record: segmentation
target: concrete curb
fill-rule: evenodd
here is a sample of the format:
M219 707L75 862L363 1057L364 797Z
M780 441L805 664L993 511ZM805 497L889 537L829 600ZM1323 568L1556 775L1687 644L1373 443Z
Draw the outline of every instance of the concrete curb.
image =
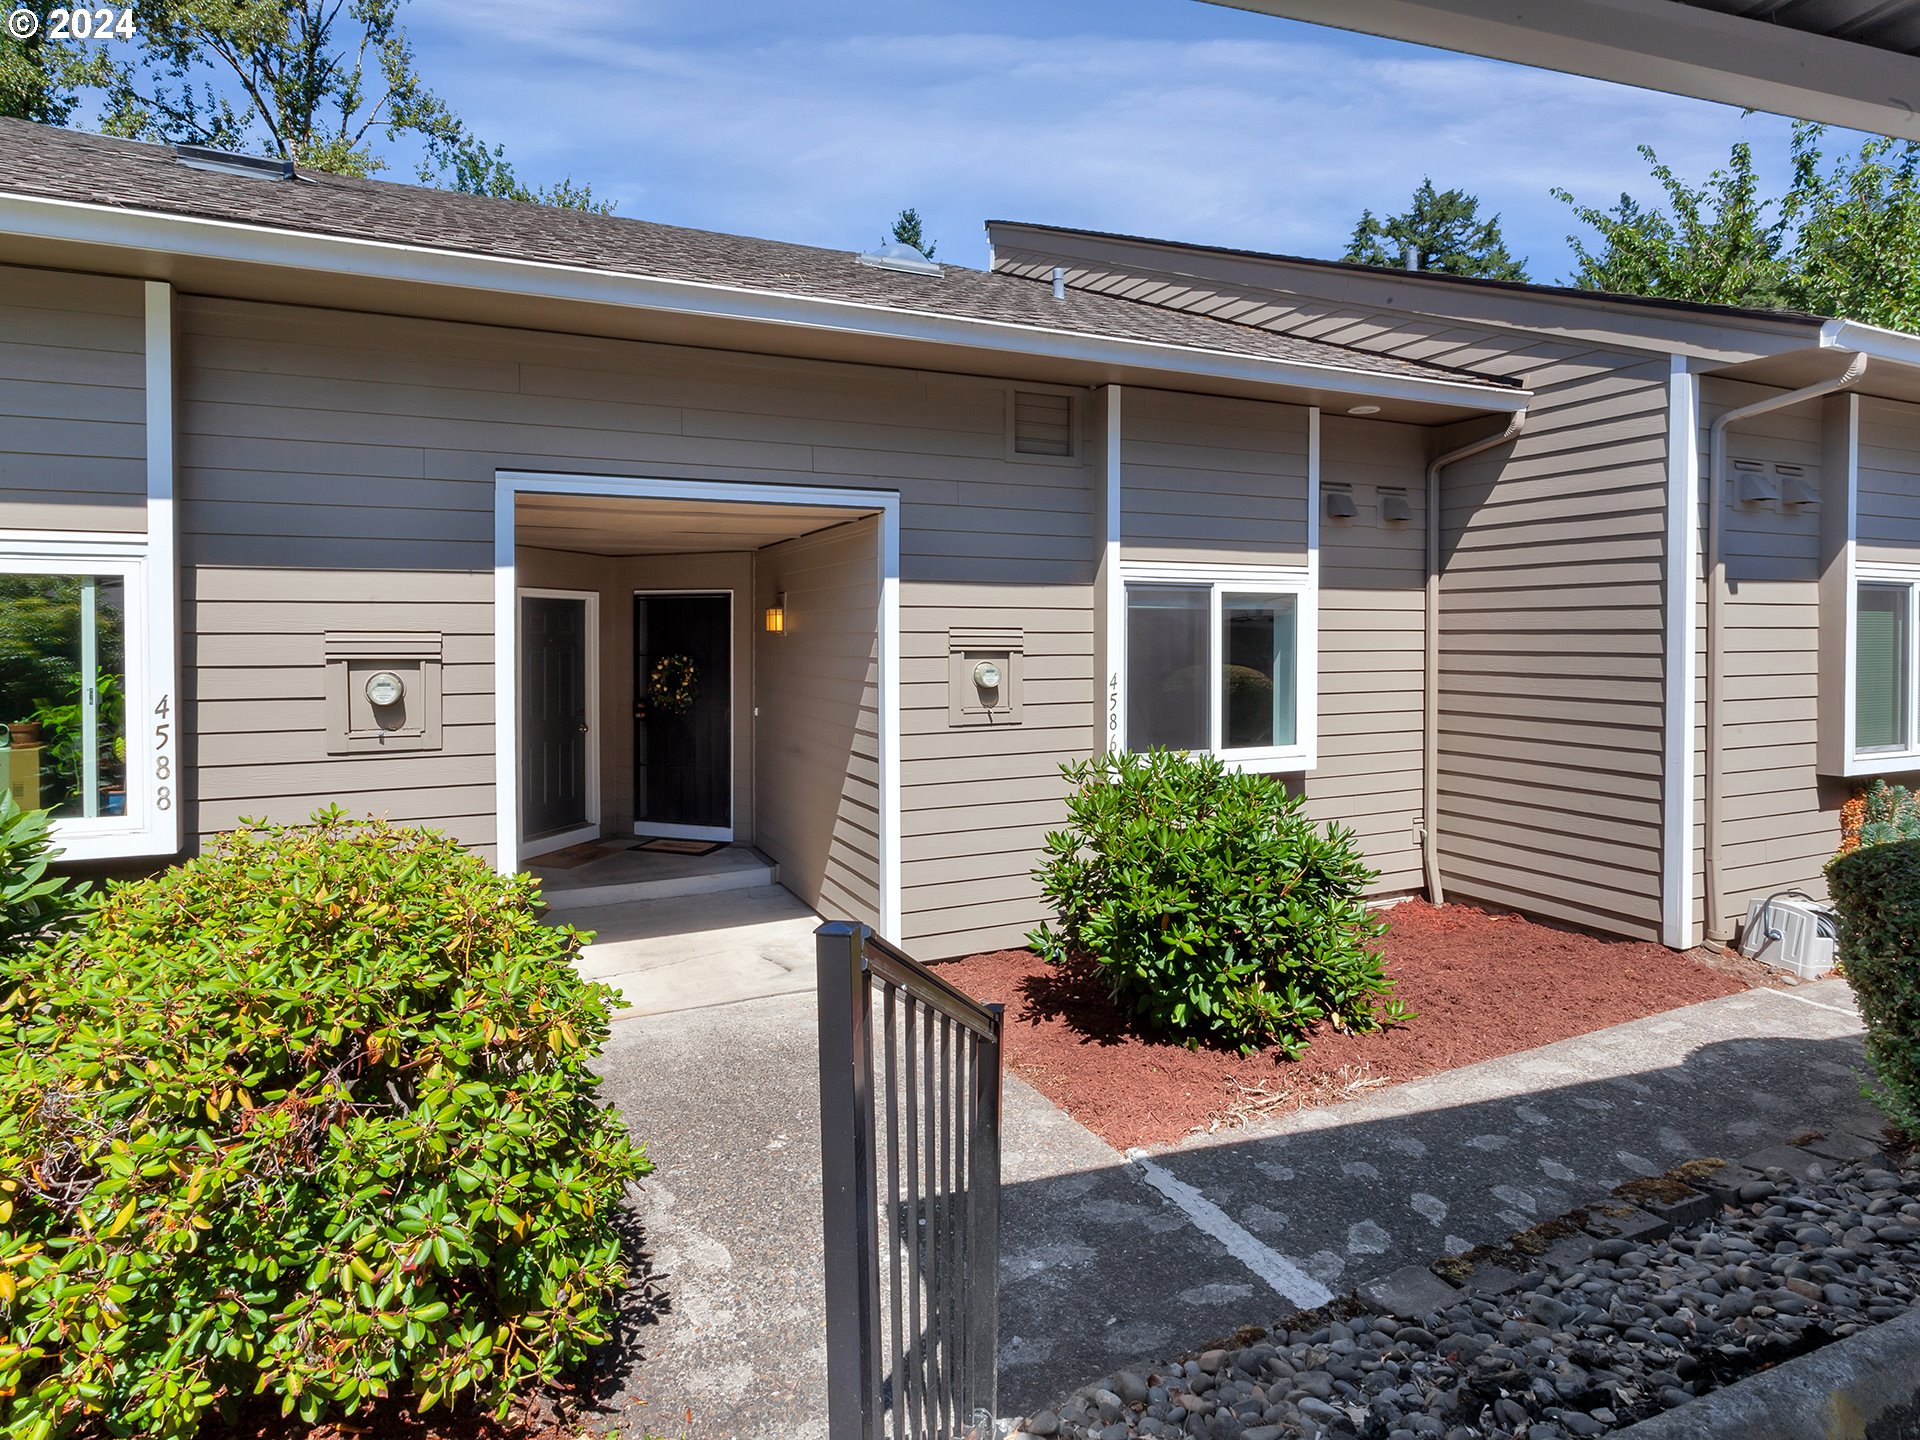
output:
M1907 1440L1920 1435L1920 1311L1860 1332L1769 1370L1709 1393L1668 1412L1615 1432L1612 1440Z

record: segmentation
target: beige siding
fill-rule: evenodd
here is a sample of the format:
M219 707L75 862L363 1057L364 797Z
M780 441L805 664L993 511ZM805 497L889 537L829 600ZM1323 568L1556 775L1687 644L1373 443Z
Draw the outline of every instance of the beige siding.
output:
M1857 506L1857 560L1913 563L1920 560L1920 406L1866 397L1860 403L1859 488Z
M1306 557L1307 410L1259 402L1129 389L1122 408L1123 479L1121 543L1128 559L1303 565Z
M1627 936L1660 937L1664 676L1662 644L1665 531L1667 357L1535 341L1482 367L1523 377L1536 394L1525 433L1510 449L1450 469L1444 483L1441 655L1440 826L1449 892Z
M1007 385L987 380L206 299L181 301L181 515L185 597L206 634L186 639L187 690L197 718L218 718L200 746L199 831L217 829L244 815L298 816L330 798L404 819L434 820L470 844L493 845L491 510L496 469L863 487L901 493L901 572L904 938L916 953L937 957L1016 940L1043 915L1029 875L1040 836L1062 816L1057 763L1092 746L1092 498L1084 465L1023 463L1006 457ZM385 629L439 629L447 635L448 746L434 754L329 759L320 715L322 634L349 612ZM1011 625L1026 629L1026 723L1015 728L949 729L943 680L948 626ZM299 718L288 728L245 729L251 716Z
M996 234L996 265L1021 274L1063 263L1071 284L1349 346L1357 352L1394 355L1517 380L1535 393L1525 433L1516 445L1450 471L1443 496L1443 590L1439 831L1449 894L1632 936L1658 937L1661 917L1663 653L1667 346L1709 356L1749 342L1784 343L1782 328L1762 321L1717 333L1689 318L1503 292L1421 284L1388 274L1350 272L1087 237L1054 237L1015 229ZM1323 687L1352 685L1390 714L1402 685L1370 686L1345 673L1374 657L1332 649ZM1412 826L1400 781L1384 781L1389 799L1373 844L1389 844L1386 824ZM1485 421L1437 435L1435 449L1486 434ZM1383 631L1382 672L1412 660L1386 660L1412 633ZM1409 845L1387 862L1410 881L1414 856ZM1323 620L1323 647L1337 644L1339 619ZM1367 762L1328 752L1333 767ZM1389 765L1412 758L1390 748ZM1335 818L1331 796L1317 812ZM1390 588L1367 602L1389 604Z
M1844 478L1824 474L1823 424L1844 424L1845 410L1809 404L1744 422L1728 435L1729 493L1723 519L1730 595L1726 615L1721 861L1726 911L1720 918L1729 932L1744 918L1749 901L1789 888L1825 897L1824 866L1840 842L1840 810L1856 783L1823 772L1818 759L1821 626L1844 625L1844 616L1824 614L1820 594L1822 508L1842 502ZM1866 397L1860 399L1858 557L1863 560L1920 560L1920 530L1910 496L1920 495L1920 407ZM1771 478L1777 463L1802 467L1806 482L1823 493L1821 502L1792 507L1778 498L1743 505L1738 499L1736 461L1759 460ZM1696 844L1693 871L1698 937L1707 923L1704 874L1705 699L1696 708ZM1779 392L1731 381L1708 379L1702 385L1702 474L1706 463L1707 426L1724 411ZM1703 555L1695 646L1704 675L1706 586ZM1703 484L1701 542L1705 546L1707 495ZM1920 783L1920 777L1895 775L1891 782Z
M1403 894L1421 888L1420 853L1413 829L1421 808L1424 600L1423 596L1426 432L1417 427L1326 416L1322 423L1322 484L1351 486L1358 513L1352 519L1322 520L1321 534L1319 765L1303 782L1310 815L1354 830L1378 876L1375 894ZM1414 512L1409 522L1387 522L1380 515L1384 490L1403 491Z
M824 916L879 924L880 784L879 761L879 521L869 518L764 548L754 557L755 605L763 609L785 592L787 632L754 651L755 693L764 700L762 722L756 730L754 760L761 795L755 841L780 866L782 882Z
M144 300L141 282L14 267L0 267L0 528L140 532L145 530Z
M1821 778L1817 770L1821 505L1789 506L1778 499L1746 504L1738 500L1737 462L1758 461L1772 480L1777 463L1804 467L1806 481L1818 489L1822 481L1822 410L1808 404L1745 421L1727 435L1728 495L1722 518L1729 593L1725 616L1721 864L1729 927L1744 916L1749 899L1791 887L1824 897L1822 867L1838 845L1838 810L1848 791L1846 784ZM1695 891L1701 934L1707 925L1704 875L1705 717L1704 684L1696 715ZM1701 425L1702 475L1706 475L1706 438L1712 421L1726 411L1779 392L1712 378L1702 381ZM1699 600L1699 673L1705 676L1706 573L1704 551L1710 498L1703 482Z

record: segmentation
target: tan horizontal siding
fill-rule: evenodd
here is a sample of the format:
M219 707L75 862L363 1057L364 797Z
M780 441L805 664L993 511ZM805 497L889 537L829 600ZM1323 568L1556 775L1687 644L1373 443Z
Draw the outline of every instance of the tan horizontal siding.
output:
M298 814L339 794L400 818L433 819L477 846L493 844L491 725L493 482L498 469L874 488L901 494L902 761L907 942L947 953L998 940L1042 917L1026 875L1045 828L1060 821L1057 763L1088 753L1093 739L1092 626L1093 505L1085 466L1014 463L1006 458L1007 385L992 380L208 299L182 300L181 530L188 598L209 625L186 649L204 778L196 828L214 831L243 813ZM837 650L756 690L763 741L779 716L818 743L836 735L839 795L826 804L797 781L791 797L754 788L751 821L770 836L793 836L800 812L813 833L766 842L822 904L877 919L877 698L873 693L871 569L835 592L848 621ZM329 759L324 752L320 634L349 622L445 634L448 747L430 756ZM1019 625L1032 678L1022 727L962 731L947 725L944 669L948 626ZM617 825L628 765L616 736L603 756L604 814ZM609 737L629 700L612 663L602 669Z
M1302 407L1129 388L1122 407L1122 545L1128 559L1285 565L1306 563L1307 412Z
M1424 598L1423 594L1426 434L1421 428L1330 415L1321 421L1321 482L1351 487L1357 514L1349 519L1323 520L1320 530L1320 665L1319 766L1302 782L1310 817L1352 829L1376 875L1374 894L1398 894L1421 886L1421 855L1414 831L1421 807ZM1410 522L1387 522L1381 515L1382 489L1401 490L1413 510Z
M139 532L146 527L144 293L139 281L0 266L0 529Z
M1442 855L1450 894L1626 935L1657 939L1660 929L1664 682L1663 623L1667 361L1662 357L1534 340L1503 356L1483 356L1482 368L1513 374L1537 392L1525 431L1510 453L1455 466L1444 478L1440 771Z
M1860 454L1856 522L1857 558L1862 561L1920 563L1920 406L1868 397L1860 401Z

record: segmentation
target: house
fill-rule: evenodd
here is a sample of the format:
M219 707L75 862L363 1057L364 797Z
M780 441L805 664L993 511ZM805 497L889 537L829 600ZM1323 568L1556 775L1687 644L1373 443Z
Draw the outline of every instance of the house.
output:
M872 922L925 959L1014 944L1044 912L1029 872L1064 807L1059 763L1115 745L1203 747L1302 789L1314 817L1354 827L1388 896L1443 892L1681 946L1739 916L1748 895L1817 883L1841 798L1863 775L1920 770L1915 562L1902 549L1920 514L1920 340L1830 321L1416 276L1000 223L991 273L930 264L909 251L857 255L321 174L239 157L0 122L0 593L38 643L0 665L0 702L21 713L8 783L39 786L73 858L123 869L167 860L247 816L298 819L328 801L439 827L512 869L599 835L750 842L809 905ZM1714 603L1704 497L1719 487L1728 584ZM1727 429L1724 467L1702 456L1713 419L1779 400Z

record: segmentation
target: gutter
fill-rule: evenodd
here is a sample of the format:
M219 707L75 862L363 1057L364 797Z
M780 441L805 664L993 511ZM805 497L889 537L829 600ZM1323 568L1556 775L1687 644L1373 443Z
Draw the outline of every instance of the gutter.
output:
M1444 468L1518 438L1527 418L1524 407L1511 415L1504 430L1443 454L1431 461L1426 469L1426 530L1423 714L1423 785L1421 841L1429 901L1436 906L1445 904L1439 849L1438 804L1438 768L1441 539L1440 479Z
M1709 572L1707 600L1706 711L1704 840L1706 905L1705 930L1707 941L1725 946L1733 937L1724 920L1725 888L1721 873L1720 814L1722 807L1725 622L1728 593L1723 531L1726 473L1726 434L1733 425L1755 417L1857 387L1865 375L1870 360L1864 343L1840 375L1721 414L1711 424L1709 446L1707 561ZM1855 340L1870 343L1884 358L1895 359L1898 350L1905 347L1920 361L1920 339L1835 320L1823 327L1822 344L1831 348L1848 348L1838 337L1851 331ZM1903 342L1901 346L1885 344L1887 340Z
M1312 389L1336 397L1382 398L1506 413L1525 408L1529 392L1468 382L1384 374L1368 370L1254 356L1231 351L1080 333L1052 328L696 281L669 279L400 243L330 235L106 205L0 193L0 234L234 264L246 264L529 298L579 302L931 344L1128 369L1148 369L1211 379Z

